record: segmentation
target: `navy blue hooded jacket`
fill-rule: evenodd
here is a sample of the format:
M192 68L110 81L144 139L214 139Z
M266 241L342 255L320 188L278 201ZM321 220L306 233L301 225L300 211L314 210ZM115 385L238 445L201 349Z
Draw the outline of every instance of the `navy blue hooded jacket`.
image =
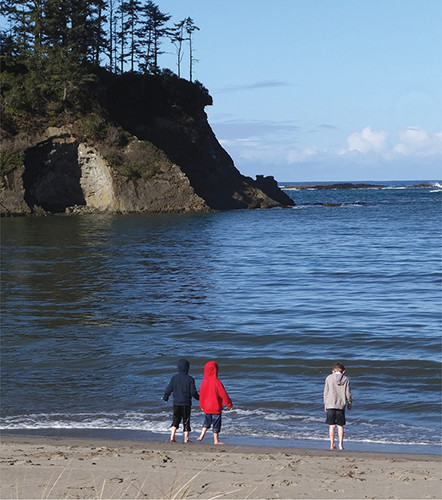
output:
M173 393L173 404L176 406L190 406L192 402L192 396L199 401L199 395L196 389L194 378L188 375L190 364L186 359L181 359L178 363L177 367L178 369L178 373L172 377L164 393L163 400L168 401L170 394Z

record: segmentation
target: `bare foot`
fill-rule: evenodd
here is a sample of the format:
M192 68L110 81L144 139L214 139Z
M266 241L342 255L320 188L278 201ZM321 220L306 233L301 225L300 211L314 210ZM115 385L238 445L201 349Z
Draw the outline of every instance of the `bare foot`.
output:
M339 450L344 450L344 447L341 445L339 445Z
M219 442L214 442L215 445L223 445L226 443L222 442L218 441Z
M197 438L197 441L202 441L203 437L202 438L201 436Z
M176 440L175 439L171 439L170 442L172 443L176 443Z
M336 449L336 446L333 442L330 447L331 451L332 450Z

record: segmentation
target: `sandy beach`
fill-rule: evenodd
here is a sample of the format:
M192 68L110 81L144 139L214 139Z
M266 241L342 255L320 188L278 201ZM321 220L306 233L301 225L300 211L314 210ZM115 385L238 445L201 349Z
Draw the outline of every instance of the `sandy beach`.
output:
M249 499L346 498L442 498L441 469L441 456L432 455L377 453L240 446L218 446L193 443L186 445L175 443L102 441L83 439L21 438L4 436L1 440L1 499L99 499L146 498L171 499L194 498L209 499L222 498Z

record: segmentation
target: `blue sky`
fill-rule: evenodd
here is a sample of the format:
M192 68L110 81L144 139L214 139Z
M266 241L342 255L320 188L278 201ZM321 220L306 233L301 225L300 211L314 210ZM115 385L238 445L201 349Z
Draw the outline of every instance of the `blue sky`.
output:
M206 110L215 134L242 173L253 177L257 174L272 175L279 181L329 181L442 179L442 2L438 0L157 0L160 9L172 15L172 23L191 16L200 30L194 34L195 59L194 77L209 89L215 103ZM177 71L173 48L164 42L163 49L171 53L162 55L160 65ZM185 57L181 76L188 77L188 63Z

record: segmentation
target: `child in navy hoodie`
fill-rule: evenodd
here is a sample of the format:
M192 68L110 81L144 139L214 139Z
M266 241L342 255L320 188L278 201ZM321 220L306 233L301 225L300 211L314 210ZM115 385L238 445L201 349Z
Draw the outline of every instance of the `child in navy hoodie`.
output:
M168 401L170 394L173 393L173 419L171 429L171 433L170 442L176 442L175 435L181 421L183 419L184 437L184 443L189 443L188 435L191 430L190 421L192 396L199 401L199 395L196 389L194 378L188 375L190 365L189 361L185 359L180 359L177 366L178 373L172 377L168 385L162 398L164 401Z

